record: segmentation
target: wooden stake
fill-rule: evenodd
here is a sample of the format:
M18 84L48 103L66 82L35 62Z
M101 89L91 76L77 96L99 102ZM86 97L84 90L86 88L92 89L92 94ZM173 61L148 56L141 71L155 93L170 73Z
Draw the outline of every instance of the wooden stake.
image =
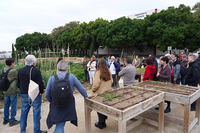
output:
M198 118L198 123L196 124L200 125L200 98L198 98L196 102L196 108L195 117Z
M189 133L189 120L190 106L188 105L184 105L184 119L183 132L185 133Z
M164 101L162 101L159 105L159 111L158 124L158 131L160 132L164 132Z

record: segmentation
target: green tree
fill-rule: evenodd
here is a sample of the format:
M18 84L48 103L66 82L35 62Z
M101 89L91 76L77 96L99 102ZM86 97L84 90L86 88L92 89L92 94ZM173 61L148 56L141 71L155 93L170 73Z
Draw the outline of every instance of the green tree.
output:
M15 58L15 53L14 44L12 44L12 58L16 59Z
M193 15L194 17L198 17L200 14L200 2L198 2L193 6L192 10L194 11Z
M143 46L144 45L140 44L144 42L144 21L139 19L132 19L124 17L122 17L108 23L105 23L101 25L97 31L98 33L97 37L97 41L98 43L108 47L111 48L124 48L126 49L128 54L130 54L130 48L134 46L141 51L143 50Z
M162 11L158 13L154 13L151 15L146 17L145 20L145 27L146 31L145 40L148 44L148 46L153 47L157 45L159 50L164 51L166 51L168 46L172 46L174 48L183 49L186 47L185 38L188 34L188 23L189 25L192 21L192 15L190 7L182 4L177 8L173 7L170 7L166 10L162 10Z

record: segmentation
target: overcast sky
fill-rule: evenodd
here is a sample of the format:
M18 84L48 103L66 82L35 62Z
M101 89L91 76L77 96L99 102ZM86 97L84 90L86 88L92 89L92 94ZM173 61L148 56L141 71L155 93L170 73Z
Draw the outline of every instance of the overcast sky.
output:
M191 7L198 1L196 0L0 0L0 51L4 50L5 51L11 51L11 47L12 43L15 43L16 38L26 33L32 33L36 31L39 32L51 33L51 30L56 27L65 25L65 23L69 23L71 21L89 22L89 21L97 19L99 17L104 19L111 20L118 18L122 16L128 16L128 15L140 13L157 8L158 10L166 9L170 6L178 7L181 3Z

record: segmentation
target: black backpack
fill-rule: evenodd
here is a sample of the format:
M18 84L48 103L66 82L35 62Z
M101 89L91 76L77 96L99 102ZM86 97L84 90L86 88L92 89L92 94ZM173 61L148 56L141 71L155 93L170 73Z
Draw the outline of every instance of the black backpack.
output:
M183 77L187 74L187 70L181 63L181 70L180 71L181 77Z
M4 73L4 69L2 70L2 74L0 76L0 90L3 91L7 91L11 83L11 82L8 81L7 76L8 72L13 68L9 68L6 72L7 73Z
M52 89L51 88L52 103L56 105L58 108L67 107L71 102L73 97L72 92L70 85L70 83L68 79L69 75L67 72L66 75L64 79L59 80L59 79L57 75L58 74L54 75L55 79L54 85Z

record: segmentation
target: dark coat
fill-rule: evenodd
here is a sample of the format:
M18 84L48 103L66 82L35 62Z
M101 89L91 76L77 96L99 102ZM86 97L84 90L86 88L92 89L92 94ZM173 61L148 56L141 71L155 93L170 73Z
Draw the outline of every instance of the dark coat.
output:
M22 68L21 68L18 73L17 78L17 87L20 88L20 94L28 94L28 88L30 80L30 71L31 67L33 67L31 75L31 80L32 80L39 85L39 88L41 95L44 91L44 84L42 78L42 76L40 70L33 66L26 66Z
M187 69L186 82L185 80L186 86L188 84L192 84L196 86L197 86L199 81L200 75L199 67L196 61L195 61L191 63L189 63L189 68Z
M116 71L116 75L118 75L118 74L121 70L120 71L120 66L115 60L113 63L115 67ZM110 69L110 66L109 67Z
M159 73L159 77L158 77L160 82L171 82L171 69L169 65L167 65L163 70L163 66L161 69Z
M75 106L75 99L74 96L69 106L62 108L58 108L52 103L50 103L50 110L46 120L48 129L50 129L54 124L63 123L61 122L72 121L70 122L76 126L78 126L77 122L77 118Z

